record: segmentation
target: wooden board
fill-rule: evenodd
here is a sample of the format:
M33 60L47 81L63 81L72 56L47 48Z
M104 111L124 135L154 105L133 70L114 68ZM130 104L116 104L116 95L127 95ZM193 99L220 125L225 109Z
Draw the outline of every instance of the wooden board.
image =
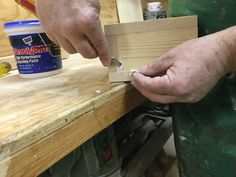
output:
M117 7L119 18L120 23L133 22L139 21L143 21L143 10L141 0L116 0L117 4Z
M100 21L101 19L102 26L110 24L115 24L119 23L117 10L116 1L117 0L99 0L101 8L100 17Z
M107 68L103 67L99 60L86 60L78 55L73 55L70 59L62 61L64 65L63 73L50 77L38 79L24 79L20 78L17 72L13 71L7 76L0 79L0 155L0 177L13 177L18 176L31 177L36 176L45 170L57 161L79 146L84 142L109 125L133 108L143 102L146 99L142 96L129 85L125 84L110 84L108 80L108 75Z
M197 37L197 16L189 16L187 17L170 18L155 20L149 20L141 22L127 23L121 24L109 25L105 26L105 33L109 43L113 56L117 58L124 64L122 69L111 66L109 73L109 78L110 82L130 81L130 75L129 77L130 70L137 70L142 66L151 62L172 48L186 41Z
M16 4L14 0L0 0L0 26L3 26L4 23L10 21L24 20L31 19L36 19L36 17L32 15L24 9L18 5ZM118 23L118 19L116 5L116 1L114 0L100 0L101 8L101 16L100 14L102 25ZM1 29L0 27L0 57L4 57L8 56L13 55L13 54L8 38L4 32L2 27Z

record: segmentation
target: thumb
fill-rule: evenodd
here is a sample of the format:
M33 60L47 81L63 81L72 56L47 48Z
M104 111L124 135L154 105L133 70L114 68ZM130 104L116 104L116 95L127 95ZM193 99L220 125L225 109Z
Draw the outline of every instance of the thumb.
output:
M152 63L142 67L138 71L144 75L149 76L155 76L160 75L166 72L173 63L171 58L166 55L164 55L158 58Z

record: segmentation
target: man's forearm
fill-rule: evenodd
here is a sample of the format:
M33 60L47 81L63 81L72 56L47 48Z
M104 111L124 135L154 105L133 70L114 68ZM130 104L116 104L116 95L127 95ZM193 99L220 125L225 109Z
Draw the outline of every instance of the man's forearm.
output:
M218 33L219 38L219 41L221 48L219 52L220 52L224 53L225 57L225 64L227 69L229 73L231 72L235 72L236 70L236 26L232 26L234 27L229 28Z

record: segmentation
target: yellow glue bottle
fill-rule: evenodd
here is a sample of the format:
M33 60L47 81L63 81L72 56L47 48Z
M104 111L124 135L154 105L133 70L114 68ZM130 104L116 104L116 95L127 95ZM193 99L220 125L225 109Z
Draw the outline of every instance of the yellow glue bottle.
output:
M0 77L5 76L7 73L8 75L8 73L12 68L10 64L6 62L2 62L4 63L0 63Z

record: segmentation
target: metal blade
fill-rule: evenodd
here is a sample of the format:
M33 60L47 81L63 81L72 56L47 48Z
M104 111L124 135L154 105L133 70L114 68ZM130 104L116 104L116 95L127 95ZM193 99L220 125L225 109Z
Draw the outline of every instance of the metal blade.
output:
M121 67L122 65L122 63L117 59L113 57L112 56L111 64L116 66Z

